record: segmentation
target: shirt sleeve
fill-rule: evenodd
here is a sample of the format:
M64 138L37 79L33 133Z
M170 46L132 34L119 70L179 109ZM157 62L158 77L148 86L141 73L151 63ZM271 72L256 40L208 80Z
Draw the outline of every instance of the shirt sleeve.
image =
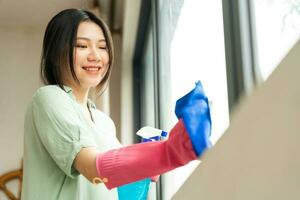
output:
M54 161L65 174L70 177L73 178L80 174L79 172L73 168L73 162L76 156L83 147L97 147L91 137L89 137L90 130L84 119L81 119L81 115L75 107L73 100L63 91L54 92L55 91L38 91L34 98L33 105L33 119L39 138L47 151Z

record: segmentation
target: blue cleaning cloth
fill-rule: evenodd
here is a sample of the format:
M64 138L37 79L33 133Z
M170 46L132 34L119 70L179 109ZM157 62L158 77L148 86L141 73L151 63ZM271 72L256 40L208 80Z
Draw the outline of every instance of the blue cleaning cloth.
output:
M121 200L145 200L147 199L150 183L151 180L148 178L139 181L124 185L117 188L118 192L118 199Z
M208 99L205 94L202 85L200 81L198 81L194 89L184 96L176 101L175 112L177 119L182 118L186 129L188 133L192 143L194 149L197 156L199 157L203 154L205 150L211 147L211 143L209 139L211 132L211 121L210 110L208 102Z

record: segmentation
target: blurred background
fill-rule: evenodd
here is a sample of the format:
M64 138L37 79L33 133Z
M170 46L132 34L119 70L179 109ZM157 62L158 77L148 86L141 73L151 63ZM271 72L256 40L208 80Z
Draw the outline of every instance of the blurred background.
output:
M210 1L192 0L42 0L26 0L20 1L0 0L0 157L0 175L21 167L23 148L23 124L26 107L35 91L42 85L40 77L40 63L43 35L47 24L52 17L60 11L67 8L80 8L90 10L104 19L109 26L113 36L116 58L109 87L100 99L94 99L99 109L111 116L115 123L119 140L125 145L140 142L135 133L138 129L146 125L168 130L177 122L174 113L175 100L193 88L196 81L201 80L211 104L213 124L212 142L216 143L229 126L231 117L240 100L247 97L257 88L266 81L281 61L300 38L300 0L214 0ZM149 199L171 199L187 178L200 162L195 161L186 166L175 170L162 176L159 182L152 184ZM13 182L10 186L14 192L18 192L18 183ZM0 199L7 199L0 189Z

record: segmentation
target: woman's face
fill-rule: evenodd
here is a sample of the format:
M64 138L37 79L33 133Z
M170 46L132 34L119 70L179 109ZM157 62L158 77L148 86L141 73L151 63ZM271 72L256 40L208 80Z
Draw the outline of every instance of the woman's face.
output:
M76 41L76 45L74 51L74 70L77 77L80 83L80 86L86 89L97 86L100 82L106 73L108 68L109 59L109 55L105 38L102 29L98 25L93 22L88 21L80 23L78 28Z

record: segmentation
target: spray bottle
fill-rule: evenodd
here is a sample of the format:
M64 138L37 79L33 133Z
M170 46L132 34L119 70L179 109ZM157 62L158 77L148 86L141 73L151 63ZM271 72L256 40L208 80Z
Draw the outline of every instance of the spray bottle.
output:
M146 127L141 128L136 134L140 136L142 138L142 142L156 141L168 139L167 138L168 133L165 131L148 126L144 126Z
M118 187L118 196L119 200L132 200L130 199L146 200L147 198L151 180L150 181L150 177L145 179L141 180L121 186ZM167 136L167 132L162 130L158 129L148 126L141 128L136 134L143 138L141 142L149 142L154 141L165 140Z

